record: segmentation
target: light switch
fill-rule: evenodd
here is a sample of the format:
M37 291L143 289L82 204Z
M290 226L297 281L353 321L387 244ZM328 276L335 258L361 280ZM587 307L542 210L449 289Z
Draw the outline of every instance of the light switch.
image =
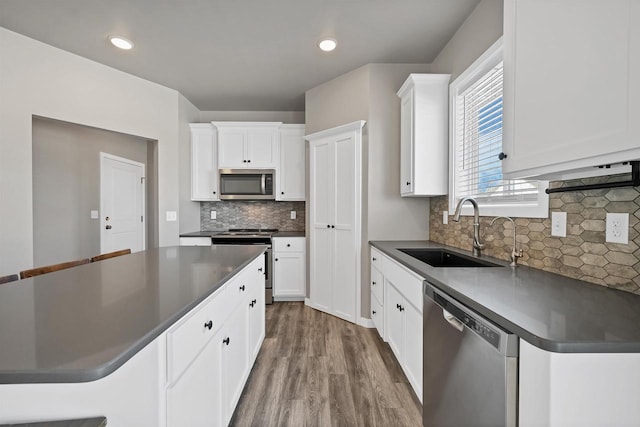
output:
M90 218L93 219L99 219L99 211L97 210L91 210L90 213Z
M175 211L166 211L166 221L170 222L174 221L177 221L177 212Z
M213 210L211 210L210 213L210 219L215 220L217 219L217 211Z
M567 213L565 212L552 212L551 214L552 218L551 235L559 237L566 237Z
M290 213L290 217L293 221L294 220L297 218L297 212L295 211L291 211Z

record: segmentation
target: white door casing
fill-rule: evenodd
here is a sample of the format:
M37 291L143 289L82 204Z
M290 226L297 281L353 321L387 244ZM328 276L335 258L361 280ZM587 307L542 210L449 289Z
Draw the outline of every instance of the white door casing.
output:
M134 253L145 249L145 173L145 165L128 159L100 152L100 240L101 254L128 248Z

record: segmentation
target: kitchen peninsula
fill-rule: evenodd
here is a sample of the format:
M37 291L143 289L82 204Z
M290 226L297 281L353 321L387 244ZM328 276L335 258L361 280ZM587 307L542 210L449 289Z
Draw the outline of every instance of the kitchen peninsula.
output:
M251 246L169 247L149 250L52 273L0 286L0 403L0 423L106 416L110 425L162 426L185 424L207 418L212 425L226 424L232 415L264 336L264 246Z

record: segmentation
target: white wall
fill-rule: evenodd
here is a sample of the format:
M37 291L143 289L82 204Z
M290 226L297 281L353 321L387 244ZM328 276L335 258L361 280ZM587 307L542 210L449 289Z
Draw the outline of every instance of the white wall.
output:
M191 201L191 165L190 142L190 129L188 123L200 122L200 111L189 101L181 94L179 96L179 130L180 134L179 161L180 187L179 191L180 202L179 229L180 233L186 233L200 230L200 203Z
M282 122L288 124L305 124L305 111L201 111L198 122L223 121L240 121L273 122Z
M457 31L431 64L433 73L447 73L452 75L451 81L455 80L476 59L497 40L503 35L503 0L482 0Z
M32 115L36 115L124 133L158 141L158 177L159 245L164 246L178 244L178 222L165 222L164 211L179 209L179 147L181 136L179 129L179 94L175 91L44 44L0 27L0 275L12 273L33 266L32 162Z

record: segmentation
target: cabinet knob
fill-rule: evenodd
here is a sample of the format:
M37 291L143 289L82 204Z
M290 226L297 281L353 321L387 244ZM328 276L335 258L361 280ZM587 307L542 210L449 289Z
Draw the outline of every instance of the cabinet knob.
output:
M251 161L252 160L247 160L247 163L250 163Z
M273 260L277 262L278 260L278 258L276 258Z
M228 337L224 339L223 338L223 343L227 345L228 346L230 342L230 338Z
M375 286L376 285L376 281L373 281L372 284L373 285Z
M507 158L509 156L503 152L500 152L498 156L499 160L502 160Z
M245 291L245 285L242 285L238 288L242 291Z
M289 247L292 245L288 244L285 246Z
M411 184L410 181L407 181L406 184L408 186Z
M401 306L400 305L400 304L397 304L396 307L399 311Z
M212 194L214 194L214 195L218 193L215 191L213 191Z
M281 191L281 195L284 195L286 193L282 192Z
M372 314L375 315L376 313L375 309L374 311L373 309Z
M207 321L209 322L204 323L204 327L210 330L212 329L213 324L211 320Z
M252 308L254 307L254 302L252 302L254 301L250 302L249 306Z
M327 228L331 228L331 226L329 225L327 225Z
M372 257L372 259L374 262L378 259L376 257Z
M261 268L258 268L259 273L260 272L264 271L263 270L262 266Z
M404 307L400 305L399 308L399 309L401 312L404 311Z
M257 300L255 298L253 301L252 299L252 304L255 304L253 305L257 304Z
M334 227L335 229L335 225L331 225L332 230Z

